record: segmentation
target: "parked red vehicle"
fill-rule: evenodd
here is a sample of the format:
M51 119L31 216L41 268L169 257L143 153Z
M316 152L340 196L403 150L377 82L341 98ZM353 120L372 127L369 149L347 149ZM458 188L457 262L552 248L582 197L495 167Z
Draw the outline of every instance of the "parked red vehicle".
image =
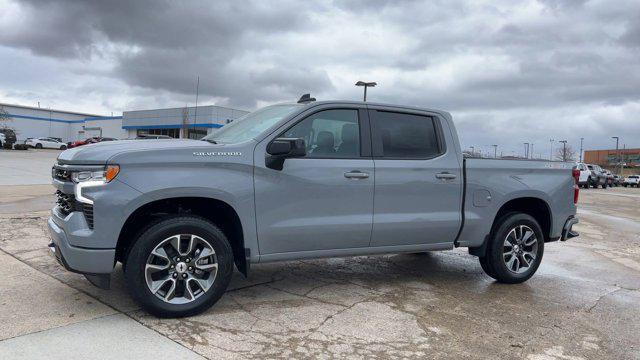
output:
M105 141L113 141L117 140L116 138L104 137L93 137L83 140L76 140L78 141L68 143L68 148L72 148L88 144L100 142Z

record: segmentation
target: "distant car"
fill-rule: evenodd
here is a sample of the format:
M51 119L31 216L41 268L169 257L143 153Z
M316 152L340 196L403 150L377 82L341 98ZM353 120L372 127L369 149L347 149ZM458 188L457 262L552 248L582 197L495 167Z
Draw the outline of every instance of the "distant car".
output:
M624 187L638 187L640 183L640 176L638 175L630 175L624 179L623 184Z
M165 135L154 135L142 134L140 135L139 135L134 139L138 140L157 139L173 139L172 137Z
M613 185L617 187L622 185L623 179L622 177L618 175L614 175Z
M67 144L64 143L52 138L46 137L40 138L31 138L25 141L25 145L39 149L46 148L63 150L67 149Z
M84 140L80 140L73 142L69 143L67 147L72 148L80 146L99 142L108 141L114 141L119 139L108 137L92 137Z
M585 188L589 186L589 177L591 174L591 172L585 163L576 163L576 164L573 168L579 171L578 184L578 186L582 187L586 187Z
M604 190L607 186L607 176L604 171L600 166L593 164L587 164L588 169L592 172L588 179L588 183L587 187L592 187L596 188L600 185Z
M607 186L611 187L614 186L614 175L608 170L604 170L604 172L607 178Z

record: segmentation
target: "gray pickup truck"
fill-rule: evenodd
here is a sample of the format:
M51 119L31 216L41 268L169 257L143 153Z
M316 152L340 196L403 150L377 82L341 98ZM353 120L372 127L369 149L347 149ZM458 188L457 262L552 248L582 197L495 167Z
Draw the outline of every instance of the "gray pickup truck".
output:
M154 315L169 317L194 315L212 306L224 293L235 267L247 277L251 264L298 259L394 253L411 253L467 247L490 277L505 283L520 283L532 277L541 262L545 242L573 238L578 190L571 163L518 160L464 159L451 115L444 111L372 103L304 100L265 107L229 124L201 140L120 141L94 144L61 152L51 172L58 199L47 225L51 234L50 251L66 269L83 274L95 285L107 289L116 262L122 262L128 291L139 304Z

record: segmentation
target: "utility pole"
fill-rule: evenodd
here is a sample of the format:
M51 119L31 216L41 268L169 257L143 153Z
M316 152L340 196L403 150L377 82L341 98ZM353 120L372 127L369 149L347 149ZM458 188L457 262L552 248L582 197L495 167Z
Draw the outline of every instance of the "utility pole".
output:
M582 162L583 145L583 141L584 139L582 136L580 139L580 153L579 158L580 158L579 162Z
M497 149L498 145L496 144L492 145L494 148L494 158L497 158Z
M549 159L550 161L554 160L552 159L553 155L553 142L555 141L554 139L550 139L550 155Z
M619 137L617 136L615 136L611 138L616 140L616 160L617 162L616 167L622 161L620 161L619 144Z
M566 162L566 146L567 140L562 140L558 142L563 143L563 149L562 158L563 162Z
M621 169L620 176L623 177L624 177L624 163L625 163L624 159L624 155L623 155L623 159L621 161ZM627 154L626 153L626 144L623 144L623 154Z

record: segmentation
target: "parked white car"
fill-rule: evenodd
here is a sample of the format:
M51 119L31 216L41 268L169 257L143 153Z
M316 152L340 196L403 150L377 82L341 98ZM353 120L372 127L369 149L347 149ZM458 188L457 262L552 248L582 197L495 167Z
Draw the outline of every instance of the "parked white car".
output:
M6 139L5 135L2 133L0 133L0 147L1 149L4 143L5 143Z
M591 172L585 163L576 163L575 167L573 168L579 170L579 174L578 185L581 187L588 187L589 176L591 175Z
M639 187L640 183L640 176L638 175L631 175L627 177L626 177L623 182L623 186L626 187L630 186L631 187Z
M55 139L44 137L39 138L30 138L25 141L25 145L39 149L46 148L65 150L67 148L67 144L59 141Z

